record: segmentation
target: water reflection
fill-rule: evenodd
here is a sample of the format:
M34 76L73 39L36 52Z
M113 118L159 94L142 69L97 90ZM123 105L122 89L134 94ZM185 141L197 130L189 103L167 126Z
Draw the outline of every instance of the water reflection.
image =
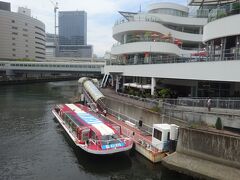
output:
M10 86L1 86L0 91L0 179L32 179L56 179L61 180L69 179L73 180L86 179L97 180L114 179L135 179L192 179L190 178L168 170L160 165L154 165L143 157L137 153L129 156L123 153L106 157L92 156L78 148L74 144L57 122L53 120L53 115L50 110L55 104L69 102L69 99L75 95L77 91L77 84L75 80L68 82L61 82L34 84Z
M127 152L126 153L122 153L110 155L94 155L86 152L80 148L76 146L65 131L62 131L62 133L69 146L72 148L74 153L77 158L79 165L80 168L86 170L84 171L90 172L94 174L97 174L108 175L109 172L116 172L120 170L125 170L130 168L131 166L131 160Z

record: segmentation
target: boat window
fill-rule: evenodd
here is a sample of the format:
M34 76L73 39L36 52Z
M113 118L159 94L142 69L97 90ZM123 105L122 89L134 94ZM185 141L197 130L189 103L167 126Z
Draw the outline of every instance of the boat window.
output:
M83 126L83 124L79 121L76 119L78 118L73 115L69 113L66 113L66 115L70 122L71 120L75 125L79 126Z
M66 121L67 121L67 115L65 114L63 114L63 120Z
M77 129L77 128L76 124L72 123L72 129L75 133Z
M91 137L93 140L97 140L97 137L95 132L93 131L91 131Z
M82 141L87 141L89 138L89 130L83 130L82 133Z
M119 138L117 134L112 134L114 135L106 135L101 137L102 143L104 145L111 144L115 144L120 142L121 141L117 138Z
M162 132L156 129L154 129L153 137L161 141L162 137Z
M120 135L121 131L120 126L113 126L113 127Z

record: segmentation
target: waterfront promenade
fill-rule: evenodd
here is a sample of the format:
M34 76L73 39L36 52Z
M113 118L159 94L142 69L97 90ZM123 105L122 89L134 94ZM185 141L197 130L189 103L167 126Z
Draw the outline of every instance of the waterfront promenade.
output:
M240 137L238 133L231 132L226 130L218 130L212 127L208 126L203 126L203 127L199 125L194 128L188 128L192 126L184 119L182 119L185 123L183 123L180 131L178 145L176 152L163 159L163 164L170 169L196 177L206 179L229 179L227 180L238 179L240 176L239 163L239 157L240 157L238 149ZM116 103L118 102L120 109L128 113L131 105L131 110L135 110L135 112L141 114L146 114L148 107L146 106L146 102L119 95L114 90L110 89L102 89L102 92L106 95L110 102L113 101ZM207 108L199 107L194 107L196 111L214 116L223 115L230 116L231 110L225 111L227 109L213 108L211 112L208 112ZM145 121L152 122L152 116L148 115ZM233 113L234 111L237 118L239 115L239 110L232 110ZM184 111L190 111L192 107L184 107ZM158 122L161 123L161 119L159 115ZM136 120L138 115L134 113ZM116 107L110 107L115 109L117 111ZM156 114L153 111L152 114ZM139 111L136 109L140 109Z
M179 125L188 123L193 124L203 122L210 126L214 126L218 117L220 117L224 123L227 129L233 130L237 132L236 128L240 128L240 112L238 109L216 108L211 108L210 113L206 107L186 106L175 105L166 103L161 100L159 101L152 99L148 99L140 98L133 96L128 96L120 93L116 93L113 89L106 88L101 90L106 97L115 101L122 102L126 104L138 107L146 110L152 112L152 114L159 114L158 122L165 117L165 118L179 121L180 123ZM138 116L132 113L133 117L137 117ZM222 131L226 133L228 131ZM153 121L148 121L151 122ZM148 124L151 125L153 124Z

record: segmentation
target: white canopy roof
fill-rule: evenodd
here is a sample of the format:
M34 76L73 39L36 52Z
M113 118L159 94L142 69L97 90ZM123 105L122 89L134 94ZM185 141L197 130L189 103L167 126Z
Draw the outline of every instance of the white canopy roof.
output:
M234 2L238 0L189 0L189 3L187 3L191 6L198 6L207 5L211 5L224 4Z
M151 89L151 85L149 84L141 85L143 84L135 83L124 83L123 85L125 86L137 88L142 89Z

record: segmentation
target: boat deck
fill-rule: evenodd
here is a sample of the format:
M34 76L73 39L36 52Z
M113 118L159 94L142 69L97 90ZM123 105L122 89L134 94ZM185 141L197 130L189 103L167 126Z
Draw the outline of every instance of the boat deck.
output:
M107 114L106 118L110 121L121 126L122 133L126 136L131 137L135 143L142 144L149 147L150 145L151 147L151 151L154 153L159 152L159 150L151 146L152 139L152 135L147 133L136 127L128 125L127 123L121 120L119 120L114 116L110 114Z
M163 158L167 156L167 153L163 151L161 151L152 145L152 135L147 133L144 131L143 131L137 127L134 126L130 123L126 121L119 120L114 116L110 114L107 114L106 117L107 120L120 126L121 126L121 128L122 134L132 139L135 145L135 150L144 156L152 162L155 163L160 162Z

